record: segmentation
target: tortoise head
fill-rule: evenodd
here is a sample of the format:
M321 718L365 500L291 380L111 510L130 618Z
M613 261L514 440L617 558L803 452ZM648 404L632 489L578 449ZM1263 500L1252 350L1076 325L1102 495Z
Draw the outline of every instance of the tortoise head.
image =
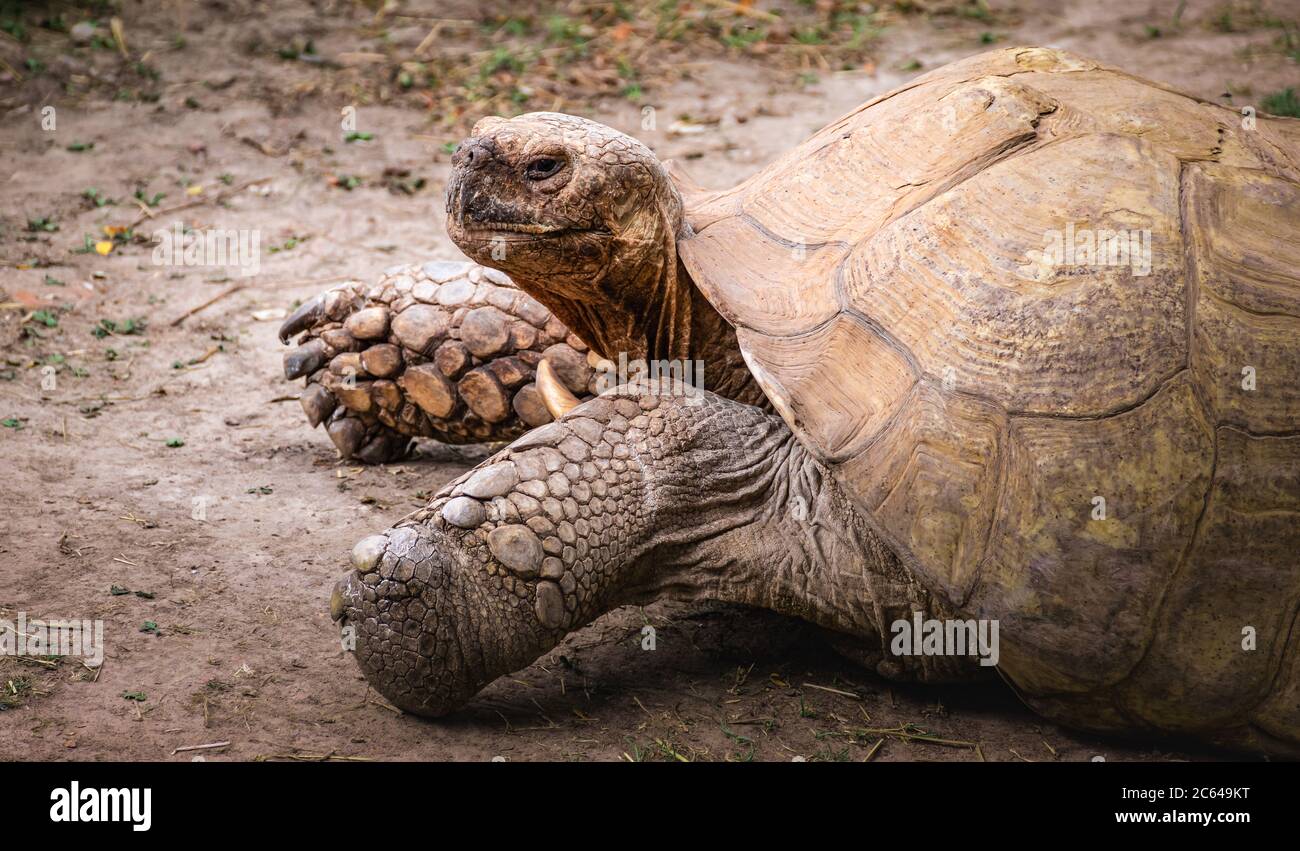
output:
M454 155L446 194L447 228L452 239L471 259L509 274L515 282L548 305L590 343L580 323L564 305L618 305L626 307L676 265L675 242L682 225L682 200L662 164L642 142L596 122L558 113L532 113L509 119L482 118Z

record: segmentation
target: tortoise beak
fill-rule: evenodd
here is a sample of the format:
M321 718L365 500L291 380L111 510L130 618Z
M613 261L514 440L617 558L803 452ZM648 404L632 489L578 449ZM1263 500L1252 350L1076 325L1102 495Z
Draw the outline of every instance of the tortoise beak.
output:
M487 219L484 215L489 194L482 191L484 173L491 163L502 165L500 152L494 141L490 137L476 136L465 139L458 147L452 158L452 172L447 185L447 217L463 229L465 225Z

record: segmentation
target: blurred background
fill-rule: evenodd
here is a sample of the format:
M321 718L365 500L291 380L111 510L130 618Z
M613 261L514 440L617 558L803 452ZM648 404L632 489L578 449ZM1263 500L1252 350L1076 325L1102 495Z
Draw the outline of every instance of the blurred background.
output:
M1297 110L1296 96L1284 94L1300 54L1300 3L1292 0L888 0L872 3L837 0L637 0L549 2L468 2L428 0L254 2L250 0L107 0L103 2L4 2L0 3L0 107L9 110L61 98L159 104L162 108L215 109L225 97L264 101L277 112L290 111L312 97L346 98L358 104L394 104L425 113L430 130L454 142L480 115L551 109L584 111L600 106L659 104L696 86L716 86L725 98L753 89L790 89L816 96L820 85L845 76L894 79L991 46L1025 44L1061 46L1219 97L1267 99L1277 114ZM707 124L720 117L709 113L681 118Z

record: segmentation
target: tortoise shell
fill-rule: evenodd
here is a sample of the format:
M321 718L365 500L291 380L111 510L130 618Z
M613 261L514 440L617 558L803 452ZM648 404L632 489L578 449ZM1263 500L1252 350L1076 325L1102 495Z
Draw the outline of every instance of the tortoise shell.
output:
M678 248L695 282L736 330L747 363L783 419L853 495L873 526L922 584L963 615L1000 621L1001 671L1033 706L1048 715L1099 729L1159 728L1240 743L1263 739L1300 746L1300 427L1300 122L1239 113L1055 50L1013 47L955 63L867 103L731 191L686 195L691 235ZM1108 249L1101 262L1080 247L1085 230ZM1112 233L1131 235L1128 263L1121 262Z

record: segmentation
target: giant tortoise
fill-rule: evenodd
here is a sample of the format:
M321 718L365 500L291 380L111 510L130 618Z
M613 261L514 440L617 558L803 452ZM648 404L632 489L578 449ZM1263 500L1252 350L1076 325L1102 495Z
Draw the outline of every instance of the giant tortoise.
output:
M454 156L446 223L454 242L474 261L504 271L607 362L703 362L704 387L638 376L578 406L542 361L538 387L556 416L441 490L428 506L358 545L331 602L369 682L399 708L435 717L457 709L494 678L527 665L576 629L616 606L662 598L731 601L785 612L825 627L884 677L939 681L979 672L974 655L909 652L893 640L900 621L996 623L999 675L1042 716L1096 732L1178 735L1269 754L1300 754L1300 121L1230 110L1054 49L1012 47L950 64L860 106L733 189L707 192L662 163L638 140L588 120L549 112L482 120Z

